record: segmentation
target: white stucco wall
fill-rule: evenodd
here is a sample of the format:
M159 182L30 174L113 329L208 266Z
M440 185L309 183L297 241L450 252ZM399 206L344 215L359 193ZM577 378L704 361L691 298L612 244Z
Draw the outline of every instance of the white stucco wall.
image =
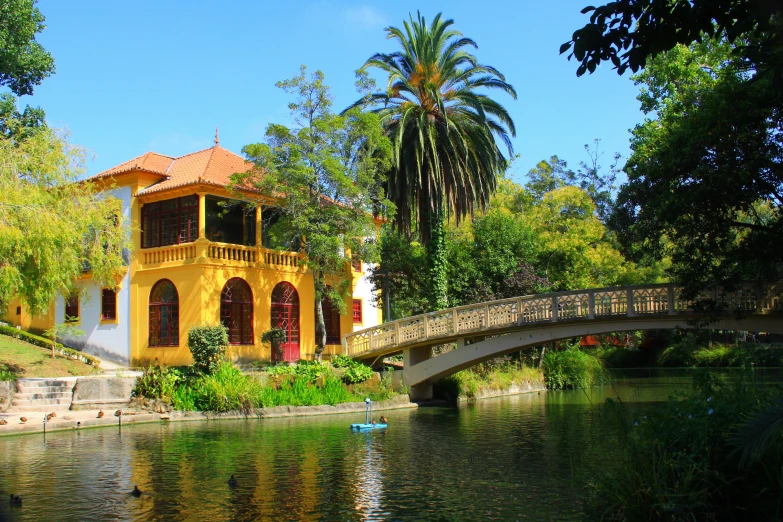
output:
M82 291L79 302L79 322L75 325L84 332L83 336L65 338L65 344L97 356L125 364L129 364L130 356L130 307L129 274L126 273L117 288L117 321L101 321L101 287L89 279L79 281L78 286ZM122 201L123 217L127 225L130 223L131 201L131 187L120 187L107 192ZM65 301L61 295L55 299L55 322L60 325L64 321Z
M355 289L354 287L353 297L362 300L362 314L363 324L354 324L353 331L355 331L374 326L379 325L379 310L374 301L373 286L367 274L374 265L363 265L364 272L357 282Z

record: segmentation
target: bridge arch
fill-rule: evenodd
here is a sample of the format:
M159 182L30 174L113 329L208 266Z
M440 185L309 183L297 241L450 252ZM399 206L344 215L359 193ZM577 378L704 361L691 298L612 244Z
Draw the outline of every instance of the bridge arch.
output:
M587 335L636 330L688 328L690 320L694 319L693 303L682 299L679 288L670 284L604 288L527 296L454 308L399 320L349 334L343 337L343 352L359 360L373 362L387 355L402 352L404 356L403 382L410 388L411 399L431 399L433 382L486 360L543 343ZM707 326L712 329L762 331L772 333L783 333L783 306L778 285L746 285L732 293L716 289L706 296L724 305L725 315L716 318ZM458 349L430 358L431 347L456 341Z

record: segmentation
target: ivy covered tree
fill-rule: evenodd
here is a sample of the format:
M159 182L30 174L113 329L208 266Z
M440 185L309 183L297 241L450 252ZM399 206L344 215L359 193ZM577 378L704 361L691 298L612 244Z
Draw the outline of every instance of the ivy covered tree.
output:
M277 86L295 98L288 104L296 127L291 128L280 124L270 124L267 129L265 142L246 145L242 150L255 167L246 173L234 175L232 186L236 189L251 189L242 192L241 198L249 198L256 192L264 202L276 200L282 217L272 228L271 233L286 237L300 245L304 256L301 262L312 276L315 294L316 340L316 356L320 357L326 343L326 332L322 303L326 297L341 313L345 313L345 295L350 293L352 278L349 265L353 257L369 263L378 261L376 236L377 230L372 211L389 206L380 184L390 167L391 143L384 134L378 116L355 109L339 115L332 112L332 98L321 71L308 75L303 65L298 75L289 80L278 82Z
M507 160L497 142L506 149L510 158L513 153L510 137L515 135L514 123L505 108L486 92L498 90L516 98L516 92L496 68L481 63L469 50L478 48L476 43L450 27L455 23L438 15L429 23L419 14L405 23L403 28L386 27L387 37L399 43L400 51L374 54L363 66L363 71L374 67L387 75L386 91L368 94L353 106L364 107L379 115L387 134L393 143L393 167L388 177L387 194L397 209L393 224L407 237L416 229L424 245L428 246L430 303L436 310L448 306L448 286L444 223L450 215L459 223L462 218L473 215L475 209L485 209L496 186L497 176L506 170Z

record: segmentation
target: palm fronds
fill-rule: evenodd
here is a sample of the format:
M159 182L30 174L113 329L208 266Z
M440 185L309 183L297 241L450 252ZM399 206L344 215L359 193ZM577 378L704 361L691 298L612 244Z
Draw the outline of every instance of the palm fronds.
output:
M430 225L445 213L459 220L479 209L485 208L496 185L496 176L505 170L507 161L496 141L501 141L510 158L514 151L509 136L515 136L515 125L506 109L479 89L498 89L516 98L516 92L495 67L481 64L469 50L478 48L476 43L452 28L454 21L437 15L429 26L418 12L416 20L411 16L402 28L386 27L387 38L398 41L401 50L391 53L377 53L369 58L362 69L376 68L387 74L386 91L365 96L350 107L361 106L378 114L387 133L394 143L393 172L388 176L387 195L397 208L394 224L405 234L409 236L417 221L423 242L430 241Z

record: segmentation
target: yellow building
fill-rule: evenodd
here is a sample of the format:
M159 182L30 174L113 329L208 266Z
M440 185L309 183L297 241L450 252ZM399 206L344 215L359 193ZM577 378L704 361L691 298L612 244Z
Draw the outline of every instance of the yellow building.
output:
M90 178L106 185L107 191L122 201L124 213L130 225L134 249L129 255L128 269L114 291L97 286L87 274L80 281L81 297L57 298L45 317L30 317L18 302L11 303L6 316L12 324L41 329L63 322L66 317L77 317L83 336L67 339L67 343L90 353L136 367L156 360L169 365L185 365L193 362L187 345L187 331L192 325L224 323L230 331L229 355L234 361L272 360L271 349L260 342L260 335L274 325L287 331L284 360L313 359L315 347L315 308L312 275L299 265L300 253L273 248L263 226L274 222L278 215L272 200L263 205L250 204L220 205L231 197L226 188L232 173L246 171L252 165L241 157L219 146L217 139L214 147L183 156L173 157L149 152ZM352 297L346 304L348 313L340 316L326 301L327 343L325 355L339 353L341 335L380 323L381 318L363 264L354 262Z

